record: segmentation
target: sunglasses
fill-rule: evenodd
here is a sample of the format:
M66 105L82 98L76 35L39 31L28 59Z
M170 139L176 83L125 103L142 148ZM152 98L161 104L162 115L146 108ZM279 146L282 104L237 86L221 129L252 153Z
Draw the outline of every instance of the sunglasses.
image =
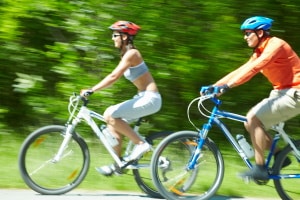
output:
M245 34L244 35L248 37L253 33L255 32L251 31L247 31L243 33Z
M112 34L112 37L115 38L119 36L121 36L121 34Z

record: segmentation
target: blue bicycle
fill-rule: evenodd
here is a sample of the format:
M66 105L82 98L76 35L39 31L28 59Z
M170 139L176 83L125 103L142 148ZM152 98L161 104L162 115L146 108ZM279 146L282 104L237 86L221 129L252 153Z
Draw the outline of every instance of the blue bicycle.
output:
M163 197L174 200L179 199L198 199L196 200L208 199L214 195L221 185L224 174L224 162L223 157L218 147L213 140L208 137L209 132L213 132L215 127L219 128L244 162L248 168L252 168L252 161L247 156L240 145L226 126L222 119L228 119L244 123L247 117L237 114L220 110L221 100L217 98L216 93L212 93L193 99L188 107L188 119L197 131L180 131L172 134L163 139L156 149L152 156L151 167L151 175L154 184ZM289 137L283 128L285 123L280 123L272 128L276 133L274 138L265 163L269 173L269 180L273 180L277 192L283 200L300 199L300 191L299 187L300 181L300 140L295 140ZM191 105L198 101L197 107L200 113L204 116L209 119L200 129L190 120L190 113ZM276 161L274 158L275 147L279 145L280 138L284 141L284 147L276 157ZM290 165L284 167L284 162L287 157L292 161ZM253 181L262 186L269 181L255 180Z

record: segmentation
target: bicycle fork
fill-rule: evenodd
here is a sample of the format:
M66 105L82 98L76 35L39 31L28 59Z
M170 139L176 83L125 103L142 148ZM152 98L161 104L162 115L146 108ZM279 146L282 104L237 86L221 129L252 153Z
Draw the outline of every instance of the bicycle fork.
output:
M64 133L64 138L62 144L61 144L59 149L57 153L54 157L51 162L55 163L59 161L62 157L64 150L67 148L68 144L71 140L73 135L72 134L73 130L74 132L74 128L78 122L76 122L78 121L74 122L74 124L68 124L66 128L65 135Z
M54 157L51 162L55 163L59 161L63 156L63 154L68 145L71 140L72 139L74 130L77 125L81 120L83 117L86 121L90 121L89 111L84 105L80 110L76 117L70 122L74 113L71 115L66 124L66 130L64 135L64 139L57 153ZM66 155L68 155L67 153Z
M193 155L188 163L188 164L186 168L187 170L191 170L196 168L196 166L197 162L200 157L201 153L201 149L202 149L204 144L205 144L206 137L209 130L210 130L211 126L210 124L206 124L202 127L204 128L199 132L199 141L198 141L193 153Z

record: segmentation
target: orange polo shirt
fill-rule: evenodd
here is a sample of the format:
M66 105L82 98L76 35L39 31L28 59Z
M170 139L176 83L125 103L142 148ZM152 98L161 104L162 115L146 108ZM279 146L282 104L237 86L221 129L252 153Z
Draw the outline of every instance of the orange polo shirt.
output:
M300 59L287 42L283 40L276 37L269 37L265 39L255 51L248 62L218 81L215 85L220 85L233 83L235 86L240 85L248 81L255 75L260 72L266 77L273 86L274 89L300 88Z

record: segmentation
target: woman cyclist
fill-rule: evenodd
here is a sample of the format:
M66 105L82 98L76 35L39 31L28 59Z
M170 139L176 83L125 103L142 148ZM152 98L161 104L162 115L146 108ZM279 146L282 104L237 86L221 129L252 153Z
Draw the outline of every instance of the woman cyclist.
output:
M106 121L110 133L118 140L119 144L113 148L121 158L122 141L122 135L126 136L135 144L136 144L131 154L125 158L122 158L125 162L133 161L138 159L146 152L150 150L151 146L137 135L126 121L128 121L152 114L157 112L161 109L162 100L156 84L141 54L138 49L136 49L133 43L134 38L140 29L138 25L128 21L117 21L108 28L112 31L112 39L114 42L114 46L120 50L121 58L120 62L113 71L97 84L90 89L85 89L81 91L81 96L88 92L92 93L106 88L114 83L122 76L129 80L137 89L138 93L133 98L112 106L108 107L104 113L104 117ZM110 165L96 168L98 172L104 175L111 175L114 173L122 173L114 163Z

